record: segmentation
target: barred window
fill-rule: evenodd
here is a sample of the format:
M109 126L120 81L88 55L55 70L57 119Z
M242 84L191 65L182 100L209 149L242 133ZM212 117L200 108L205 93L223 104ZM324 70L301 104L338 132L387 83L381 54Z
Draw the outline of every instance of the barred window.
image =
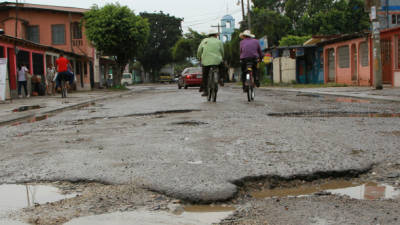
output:
M339 66L341 68L348 68L350 67L349 52L349 46L343 46L338 48Z
M360 45L360 56L361 66L365 67L369 66L369 54L368 43L366 42L362 42Z
M40 41L39 36L39 26L27 26L26 32L27 40L37 43L41 42Z
M5 58L4 51L4 47L2 46L0 46L0 58Z
M52 43L57 45L58 44L65 44L65 25L63 24L59 24L57 25L53 25L51 26L52 30Z

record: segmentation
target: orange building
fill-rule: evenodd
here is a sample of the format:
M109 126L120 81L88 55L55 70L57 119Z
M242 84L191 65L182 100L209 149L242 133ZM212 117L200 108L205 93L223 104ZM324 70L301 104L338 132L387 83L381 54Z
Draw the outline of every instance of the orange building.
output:
M77 90L87 90L98 87L101 82L100 78L99 61L95 49L84 36L84 28L81 23L84 13L88 10L77 8L18 3L4 2L0 4L0 29L4 29L4 35L12 37L16 37L33 43L58 49L65 53L71 62L73 68L77 79ZM44 69L35 70L45 73L47 66L54 64L54 60L58 57L57 51L45 52L41 52L35 55L32 53L38 53L26 49L23 52L23 46L4 46L4 52L8 53L9 61L13 63L9 68L9 75L12 82L16 75L16 66L20 63L28 64L34 72L35 56L37 61L41 61L39 56L43 56ZM15 59L9 58L16 51ZM11 81L11 90L13 86Z

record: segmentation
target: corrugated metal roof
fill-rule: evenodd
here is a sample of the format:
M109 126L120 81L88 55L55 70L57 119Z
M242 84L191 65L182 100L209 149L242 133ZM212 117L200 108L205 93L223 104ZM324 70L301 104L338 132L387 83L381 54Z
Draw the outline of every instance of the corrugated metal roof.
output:
M71 7L58 6L44 5L35 4L25 3L19 3L18 6L20 8L30 9L45 10L56 11L65 12L69 12L82 14L90 10L88 9L79 8ZM10 2L2 2L4 3L0 3L0 7L15 7L16 5L16 3Z

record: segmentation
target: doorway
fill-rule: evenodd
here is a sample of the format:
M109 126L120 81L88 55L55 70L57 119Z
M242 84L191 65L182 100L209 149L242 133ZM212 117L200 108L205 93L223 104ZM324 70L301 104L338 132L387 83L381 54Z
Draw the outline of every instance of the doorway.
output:
M335 71L336 71L335 54L335 50L332 48L328 50L328 82L335 82L335 78L336 76Z

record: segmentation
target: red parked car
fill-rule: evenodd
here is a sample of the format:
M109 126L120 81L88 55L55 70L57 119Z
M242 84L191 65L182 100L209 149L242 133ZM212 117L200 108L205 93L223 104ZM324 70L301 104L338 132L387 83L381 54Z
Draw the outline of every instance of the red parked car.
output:
M191 67L184 69L184 70L178 80L178 87L180 90L183 86L186 90L189 87L200 86L202 82L202 68L200 67Z

